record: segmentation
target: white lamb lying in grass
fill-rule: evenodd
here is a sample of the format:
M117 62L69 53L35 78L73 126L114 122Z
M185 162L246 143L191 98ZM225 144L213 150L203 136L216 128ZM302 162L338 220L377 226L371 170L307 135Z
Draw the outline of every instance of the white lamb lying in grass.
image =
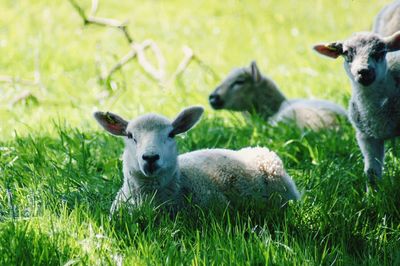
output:
M189 195L197 205L206 207L213 203L215 198L224 206L229 204L237 208L245 208L249 206L254 208L261 209L266 206L267 199L275 192L279 193L285 201L291 199L296 200L301 197L292 179L286 172L280 158L273 152L266 148L256 147L248 147L237 151L225 149L207 149L186 153L179 156L179 162L181 173L183 191L189 191Z
M125 141L125 148L123 158L124 183L112 205L111 210L111 215L125 202L134 206L140 205L145 197L153 197L153 201L157 204L166 204L177 210L182 207L189 201L201 207L209 208L219 206L223 208L228 204L237 207L249 206L260 207L264 206L272 193L276 192L281 195L284 200L299 199L300 195L293 181L286 172L280 159L275 153L265 148L247 148L237 151L222 149L207 149L186 153L178 156L176 144L173 136L187 131L196 124L203 112L203 107L190 107L182 111L173 122L162 116L154 114L147 114L129 122L114 114L110 113L96 112L94 116L101 126L113 135L122 136Z
M338 117L347 117L347 112L339 105L329 101L317 99L313 100L309 99L287 99L275 83L268 77L262 75L259 70L254 60L249 67L245 67L234 69L209 96L209 103L215 110L224 109L249 113L255 112L271 124L275 124L282 121L286 122L290 121L294 121L299 128L309 128L317 131L324 128L335 128L338 124Z

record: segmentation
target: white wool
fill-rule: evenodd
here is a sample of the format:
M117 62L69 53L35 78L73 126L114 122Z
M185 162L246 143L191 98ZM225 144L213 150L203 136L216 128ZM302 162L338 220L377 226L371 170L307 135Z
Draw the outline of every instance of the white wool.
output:
M222 149L213 149L201 150L184 154L179 157L179 162L182 175L182 187L191 192L193 202L197 204L205 206L213 204L214 200L218 199L227 203L231 203L242 206L247 203L258 206L265 206L269 197L275 192L281 195L285 200L294 199L299 199L299 194L295 185L291 178L287 174L280 158L273 152L265 148L257 147L249 147L237 151Z
M256 169L257 169L269 179L274 179L277 177L284 175L285 172L283 164L281 160L277 155L277 154L271 151L266 148L256 147L247 147L249 148L244 148L238 151L240 158L247 164L252 165Z
M172 123L165 118L157 115L145 115L129 122L115 114L99 112L95 113L95 117L104 128L112 134L124 137L125 143L123 162L124 182L111 207L111 214L117 210L123 202L133 206L140 206L145 198L153 198L155 204L162 204L177 210L188 202L206 208L220 207L224 208L228 205L239 208L244 207L264 208L273 192L280 194L283 200L299 199L299 194L293 181L286 172L282 162L276 154L268 149L259 147L245 148L238 151L223 149L207 149L190 152L178 156L176 144L172 133L180 134L186 131L195 124L200 117L203 109L199 107L190 107L182 111Z

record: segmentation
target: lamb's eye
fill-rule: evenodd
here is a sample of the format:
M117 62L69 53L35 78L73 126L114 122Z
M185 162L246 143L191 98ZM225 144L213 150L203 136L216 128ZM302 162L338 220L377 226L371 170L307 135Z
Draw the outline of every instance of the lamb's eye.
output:
M244 84L245 82L245 80L243 79L238 79L240 80L236 80L232 85L232 86L239 85L239 86Z
M353 60L353 55L352 53L348 51L344 51L343 54L344 59L348 62L352 62Z
M385 57L386 53L385 51L381 51L376 53L373 55L373 57L376 61L380 61L381 60Z
M138 141L134 138L133 137L133 136L131 132L128 132L127 135L128 139L133 139L133 140L136 144L137 142Z

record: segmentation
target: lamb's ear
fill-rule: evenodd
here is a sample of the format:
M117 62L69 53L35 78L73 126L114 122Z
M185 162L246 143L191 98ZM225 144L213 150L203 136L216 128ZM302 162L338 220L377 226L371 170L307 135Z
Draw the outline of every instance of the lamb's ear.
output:
M342 43L338 42L332 42L334 43L326 44L318 44L313 47L314 50L321 54L335 59L338 57L343 54L343 47Z
M387 48L389 52L400 50L400 31L399 31L388 37L384 38L384 40L386 44Z
M257 65L256 61L252 61L250 65L251 74L253 78L253 79L255 82L259 82L261 79L261 74Z
M172 137L178 134L186 132L196 124L202 115L204 111L204 108L200 106L193 106L185 109L179 113L172 123L173 129L170 135Z
M127 136L126 129L128 122L124 120L124 119L117 115L109 112L103 113L105 112L96 112L95 111L94 116L98 123L107 131L114 135L123 136Z

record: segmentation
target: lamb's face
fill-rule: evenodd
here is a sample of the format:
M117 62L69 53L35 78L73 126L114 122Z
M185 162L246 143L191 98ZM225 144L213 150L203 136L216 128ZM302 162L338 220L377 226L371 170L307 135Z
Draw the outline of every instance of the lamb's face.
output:
M314 45L314 49L321 54L334 58L341 56L345 59L344 67L348 75L352 82L364 88L372 87L377 83L385 79L388 69L386 58L387 51L388 52L396 51L400 49L400 31L391 36L383 38L376 34L368 32L357 33L345 41L341 42L335 42L327 44Z
M234 69L222 83L210 94L209 98L209 102L213 109L226 109L236 111L244 111L251 110L252 106L253 97L254 91L254 80L252 76L250 68L240 68L238 69Z
M342 56L345 58L344 67L348 75L352 81L359 84L363 87L373 86L377 82L381 81L385 76L387 69L386 57L387 51L387 47L383 39L377 35L370 33L360 33L343 42L342 47Z
M144 115L130 122L115 114L108 112L95 112L94 117L105 130L114 135L123 137L126 145L126 150L129 156L125 156L131 161L126 162L136 172L135 175L141 173L144 177L153 178L163 178L160 183L165 183L171 178L177 169L177 150L176 143L174 139L176 135L187 131L195 125L200 118L204 110L201 106L194 106L185 109L171 122L166 118L162 116L153 114Z
M143 175L150 178L152 177L167 176L172 175L176 169L177 161L177 149L173 133L173 128L170 122L165 118L155 115L145 115L129 123L126 130L127 135L125 138L126 147L129 151L133 158L135 158L135 162L133 162Z

